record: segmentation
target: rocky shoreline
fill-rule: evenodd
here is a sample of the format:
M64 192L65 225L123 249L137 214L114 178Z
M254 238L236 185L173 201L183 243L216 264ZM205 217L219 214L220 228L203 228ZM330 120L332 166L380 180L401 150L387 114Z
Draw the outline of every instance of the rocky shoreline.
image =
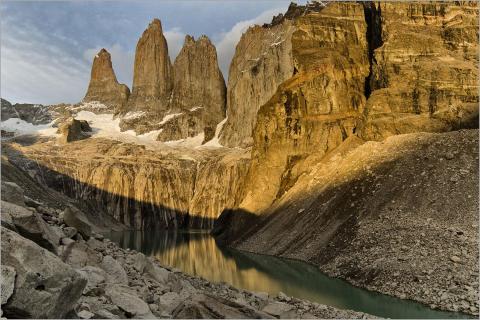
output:
M238 289L224 283L212 283L204 279L188 275L161 265L159 261L132 250L123 249L102 235L93 231L86 216L75 207L68 207L64 210L54 209L23 195L23 190L14 183L2 181L2 317L63 318L166 318L359 318L372 317L363 313L339 309L286 296L282 293L275 297L266 294Z

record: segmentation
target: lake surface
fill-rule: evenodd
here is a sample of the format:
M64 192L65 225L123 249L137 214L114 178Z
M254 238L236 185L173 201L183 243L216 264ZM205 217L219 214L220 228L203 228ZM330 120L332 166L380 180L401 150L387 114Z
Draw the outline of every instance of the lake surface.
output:
M383 317L396 318L467 318L466 314L437 311L418 303L403 300L357 288L344 281L326 276L316 267L303 262L244 252L218 246L212 236L206 231L149 232L139 231L121 231L108 234L108 238L117 243L123 248L129 248L157 258L162 264L177 268L188 274L199 276L213 282L226 282L236 287L258 292L267 292L272 295L276 295L281 291L290 296L340 308L356 310Z

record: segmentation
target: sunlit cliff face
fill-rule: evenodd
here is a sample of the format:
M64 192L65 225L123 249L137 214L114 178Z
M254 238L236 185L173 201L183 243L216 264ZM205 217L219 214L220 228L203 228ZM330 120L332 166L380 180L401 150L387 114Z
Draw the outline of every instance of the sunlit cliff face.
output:
M248 168L249 156L248 151L239 149L227 152L223 150L175 150L171 149L150 150L140 145L131 144L105 139L91 138L60 146L52 142L40 143L25 147L15 144L12 149L25 169L30 170L43 183L74 198L81 200L95 207L95 211L104 211L120 222L135 229L158 229L188 227L209 229L224 209L233 207L237 198L237 192L244 180L240 179Z

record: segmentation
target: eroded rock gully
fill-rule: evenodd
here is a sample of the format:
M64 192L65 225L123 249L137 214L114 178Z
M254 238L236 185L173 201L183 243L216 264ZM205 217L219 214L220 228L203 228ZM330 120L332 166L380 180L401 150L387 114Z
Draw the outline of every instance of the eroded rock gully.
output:
M375 5L377 11L381 16L380 32L381 40L373 36L372 41L381 41L381 46L373 50L372 71L369 84L371 92L364 110L364 121L359 135L368 140L372 139L380 140L390 135L420 131L439 132L465 127L478 127L478 3L472 2L459 3L455 2L441 2L399 3L381 2ZM374 15L370 18L373 23L378 23Z

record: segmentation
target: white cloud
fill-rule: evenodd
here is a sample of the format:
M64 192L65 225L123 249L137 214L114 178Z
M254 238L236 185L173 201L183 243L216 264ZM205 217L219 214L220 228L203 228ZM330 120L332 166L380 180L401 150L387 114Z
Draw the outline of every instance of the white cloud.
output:
M271 22L272 18L279 13L286 12L287 6L266 10L253 19L237 22L230 30L219 35L220 40L216 42L217 53L220 67L226 80L228 77L228 72L229 66L235 52L235 48L243 33L251 26L257 24L261 25L265 23Z
M85 63L65 53L65 50L49 41L48 37L32 27L26 24L17 29L10 25L7 32L3 32L2 36L1 57L1 95L12 102L26 102L47 104L65 102L78 102L82 98L88 83L88 76L89 68Z

